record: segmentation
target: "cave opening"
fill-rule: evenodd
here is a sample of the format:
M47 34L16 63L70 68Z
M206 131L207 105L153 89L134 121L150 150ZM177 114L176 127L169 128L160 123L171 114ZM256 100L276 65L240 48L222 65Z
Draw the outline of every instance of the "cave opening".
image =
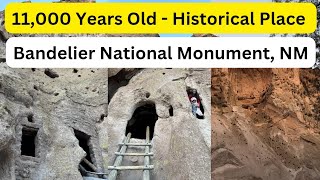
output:
M131 119L128 121L125 134L126 136L130 131L131 135L131 138L144 139L146 139L146 129L148 125L150 129L150 139L154 138L153 137L155 124L158 119L158 116L156 112L155 104L153 103L148 103L146 104L141 106L137 108L136 109L133 114Z
M109 103L116 92L117 92L119 88L127 85L131 79L133 77L142 70L141 68L131 69L130 70L123 68L118 73L114 75L109 77L108 80L108 101ZM110 70L109 73L111 72Z
M201 98L197 90L197 89L192 88L188 87L187 88L186 92L187 90L188 99L189 99L192 106L193 102L192 101L195 97L196 103L193 103L197 106L197 110L195 114L196 118L200 119L204 119L204 108L202 103Z
M28 123L29 122L34 122L33 117L33 115L31 114L27 116Z
M90 136L80 131L74 129L75 136L78 140L79 141L79 145L86 153L86 157L83 159L81 161L79 166L82 168L84 168L85 171L95 172L95 169L94 164L92 160L91 156L93 153L93 152L89 145L90 137ZM84 175L87 173L81 172Z
M173 114L173 109L172 105L170 105L169 110L169 114L172 118Z
M60 77L59 76L58 73L57 73L51 69L47 68L46 70L45 68L44 74L53 79L56 78Z
M31 157L35 157L36 153L35 148L36 150L35 141L35 140L37 133L38 130L36 129L24 127L22 129L21 147L21 155L29 156Z

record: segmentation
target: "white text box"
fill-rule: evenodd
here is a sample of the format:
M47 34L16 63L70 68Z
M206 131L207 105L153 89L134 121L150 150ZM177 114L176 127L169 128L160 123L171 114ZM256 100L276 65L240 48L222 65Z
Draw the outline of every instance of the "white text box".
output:
M313 66L316 60L316 52L314 39L302 37L198 37L156 38L158 37L13 37L8 40L6 46L6 61L9 66L13 68L309 68Z

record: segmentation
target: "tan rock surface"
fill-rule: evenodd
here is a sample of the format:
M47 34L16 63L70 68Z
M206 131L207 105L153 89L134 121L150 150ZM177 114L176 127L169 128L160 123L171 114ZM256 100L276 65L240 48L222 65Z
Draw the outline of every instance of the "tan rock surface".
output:
M275 179L282 180L299 180L310 179L315 180L320 178L320 155L320 136L314 111L318 102L316 98L320 96L320 71L308 69L212 69L212 122L212 179L218 180L221 179L256 179L271 180Z

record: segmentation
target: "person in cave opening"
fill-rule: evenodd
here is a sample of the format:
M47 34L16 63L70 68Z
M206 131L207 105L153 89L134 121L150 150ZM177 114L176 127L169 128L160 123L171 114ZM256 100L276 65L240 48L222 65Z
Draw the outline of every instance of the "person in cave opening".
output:
M204 117L203 113L200 108L201 104L201 101L196 89L193 89L189 91L188 96L191 103L192 109L192 111L193 115L200 119L203 119Z

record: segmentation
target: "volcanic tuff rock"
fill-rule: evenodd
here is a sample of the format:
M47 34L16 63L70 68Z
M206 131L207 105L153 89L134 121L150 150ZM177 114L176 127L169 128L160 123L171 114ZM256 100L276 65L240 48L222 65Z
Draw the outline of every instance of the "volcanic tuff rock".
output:
M99 141L104 137L99 137L97 127L107 113L107 79L108 74L106 69L78 69L76 74L73 69L63 69L51 70L60 75L56 78L52 78L45 74L43 69L12 69L7 67L5 63L0 63L0 99L1 103L0 110L1 114L0 125L0 131L7 128L6 133L1 133L0 144L0 157L5 159L0 166L0 171L7 173L0 173L0 179L64 179L68 178L81 179L78 167L80 160L84 157L85 153L80 147L72 129L78 130L85 133L91 137L91 143L94 150L93 156L96 165L103 170L102 154L104 150L100 146ZM31 129L29 128L38 130L35 139L35 157L21 155L21 137L24 129Z
M79 163L86 153L79 147L79 142L75 136L74 130L78 130L90 137L89 144L92 152L91 156L93 163L97 166L99 171L103 171L106 167L108 145L107 130L104 121L107 115L108 93L108 86L107 82L108 74L108 69L13 69L8 67L5 63L5 43L10 37L17 36L48 36L52 37L65 36L121 37L124 36L158 36L157 34L149 35L141 34L137 35L127 34L98 34L68 35L52 34L32 35L10 34L4 29L4 10L0 14L0 162L0 179L82 179L78 169ZM32 132L36 132L35 141L35 157L29 156L21 155L21 145L22 137L25 131Z
M192 37L219 37L213 34L193 34Z
M152 140L154 156L152 162L156 168L152 172L152 179L156 180L189 179L194 179L205 180L210 179L210 151L211 143L210 132L211 128L210 121L210 69L145 69L139 71L129 80L128 84L120 87L114 94L109 104L108 110L109 112L108 117L109 149L109 165L113 165L115 158L114 154L118 149L118 144L125 138L126 127L136 108L142 105L154 102L158 118L155 125L154 135ZM186 91L187 87L198 89L205 111L205 119L197 119L192 115L190 103ZM130 172L122 171L118 179L141 179L142 171ZM135 158L125 157L122 165L139 165L143 164L143 158ZM141 152L141 148L129 148L129 152ZM130 142L144 142L144 140L135 138ZM129 69L123 72L122 76L125 77L126 73L133 73ZM172 106L172 113L170 116L170 106Z
M212 179L218 180L236 179L291 180L318 180L320 177L320 137L317 119L317 112L319 112L320 80L320 70L302 69L212 69Z

